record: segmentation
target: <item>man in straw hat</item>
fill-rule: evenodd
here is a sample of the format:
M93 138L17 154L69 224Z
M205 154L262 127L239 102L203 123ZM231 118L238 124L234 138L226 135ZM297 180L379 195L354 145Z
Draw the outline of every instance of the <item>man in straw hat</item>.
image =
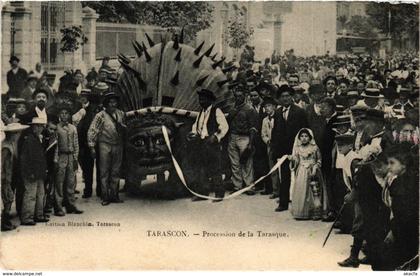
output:
M56 172L55 191L54 195L55 201L55 216L64 216L63 205L64 205L68 214L74 213L75 214L79 214L84 213L75 206L75 198L74 196L76 184L76 180L75 173L78 167L78 157L79 151L78 136L76 127L69 122L71 117L71 107L63 104L59 108L59 115L60 121L57 126L57 148L56 155L54 159L54 162L57 168Z
M46 158L42 142L41 134L44 130L46 122L43 118L34 117L30 123L31 128L23 138L20 155L20 171L23 182L24 188L22 204L20 215L21 225L33 226L38 222L47 222L48 220L44 215L44 180L46 176L47 167Z
M104 95L103 104L106 109L96 114L90 126L87 134L88 144L93 158L96 158L96 146L98 143L99 155L99 167L101 183L102 206L108 205L112 202L117 203L121 203L118 193L119 189L120 172L121 168L123 152L123 136L125 115L124 112L118 109L118 95L112 92L109 92Z
M27 79L27 71L24 69L19 67L19 64L20 60L16 56L12 56L9 61L12 68L7 74L7 82L9 89L8 94L9 98L21 97L20 96L23 89L24 89L25 83Z
M373 108L379 110L383 110L383 108L379 103L380 100L385 98L384 97L380 92L380 89L378 88L376 83L372 81L368 83L366 88L365 91L361 95L364 99L359 101L358 104L360 105L364 105L370 108Z
M12 223L10 219L10 213L14 198L14 190L13 192L14 181L16 181L16 175L18 168L17 164L18 156L17 146L21 131L29 127L29 126L18 123L13 123L2 127L1 131L5 133L5 139L2 143L2 157L1 162L2 166L1 175L1 197L3 202L4 208L1 215L1 231L7 231L12 230L16 228Z

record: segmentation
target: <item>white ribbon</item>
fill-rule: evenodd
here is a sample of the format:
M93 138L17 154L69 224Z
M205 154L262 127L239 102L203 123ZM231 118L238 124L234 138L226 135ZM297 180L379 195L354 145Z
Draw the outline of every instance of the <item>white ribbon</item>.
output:
M162 125L162 130L165 141L168 148L170 152L175 169L181 181L186 188L194 195L198 197L213 200L221 199L215 197L207 196L199 194L190 189L187 184L181 168L178 163L173 154L168 133L166 127ZM222 199L230 199L235 197L253 188L257 184L270 175L281 166L283 162L287 159L287 155L283 155L280 159L277 159L277 162L266 175L263 176L250 185L227 196Z

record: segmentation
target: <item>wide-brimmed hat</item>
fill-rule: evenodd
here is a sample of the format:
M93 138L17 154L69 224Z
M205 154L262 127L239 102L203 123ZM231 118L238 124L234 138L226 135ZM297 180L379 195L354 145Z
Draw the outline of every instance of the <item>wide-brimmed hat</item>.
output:
M37 74L36 76L35 73L32 72L28 74L26 81L29 82L31 80L38 80Z
M8 100L8 104L16 105L19 104L28 104L26 100L23 98L11 98Z
M216 100L216 98L213 92L214 91L212 91L208 89L201 89L197 91L197 94L200 95L204 96L212 100L212 101Z
M1 130L5 132L16 132L21 131L30 127L28 125L24 125L19 123L11 123L7 125L1 127Z
M380 92L380 90L375 88L369 88L365 90L366 91L362 93L361 96L367 98L378 98L376 99L384 98L384 97Z
M364 117L366 116L366 112L368 109L368 107L364 105L355 105L350 108L351 112L352 113L354 117Z
M351 123L351 116L349 115L340 115L342 116L337 116L336 120L337 121L333 122L333 125L337 126L342 125L348 125L346 124L350 125Z
M47 122L46 118L37 117L33 117L31 122L29 122L29 124L34 125L46 125L47 123Z
M346 97L351 98L359 98L359 94L358 91L354 90L351 90L347 92Z
M102 91L105 91L109 89L109 86L104 82L98 82L94 87L94 89Z
M12 63L14 61L20 62L20 59L19 58L15 56L11 56L9 60L9 63Z
M83 88L81 90L80 96L89 97L91 94L91 89Z
M353 143L355 138L353 134L347 133L343 134L339 134L335 136L335 140L339 146L344 145L354 144Z

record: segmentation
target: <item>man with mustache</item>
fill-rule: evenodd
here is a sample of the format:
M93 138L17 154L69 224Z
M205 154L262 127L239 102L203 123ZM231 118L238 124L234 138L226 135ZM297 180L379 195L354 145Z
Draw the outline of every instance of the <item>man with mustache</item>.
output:
M32 118L37 117L38 117L44 120L46 125L48 117L47 114L48 114L47 110L46 105L48 98L48 92L41 88L36 90L35 91L32 96L34 100L35 104L35 106L31 107L27 113L23 116L22 121L23 124L26 124L32 121Z

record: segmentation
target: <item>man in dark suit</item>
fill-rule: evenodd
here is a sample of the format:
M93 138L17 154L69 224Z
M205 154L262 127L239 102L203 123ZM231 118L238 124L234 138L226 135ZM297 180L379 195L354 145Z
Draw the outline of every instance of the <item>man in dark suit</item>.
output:
M42 88L36 90L35 91L32 96L34 100L35 106L31 107L25 115L23 116L22 121L23 124L27 124L31 122L33 117L38 117L44 120L45 124L46 124L48 120L47 116L48 112L47 113L46 105L48 98L48 92L46 91Z
M268 163L267 148L265 144L262 140L261 135L262 121L266 115L262 105L262 100L259 94L256 90L251 90L250 95L251 105L258 115L257 126L256 126L258 134L255 138L255 150L253 162L254 170L254 179L258 179L264 175L268 172ZM266 178L255 186L255 191L262 190L269 186L268 181L270 181L270 178Z
M293 104L293 100L292 96L295 90L286 85L285 85L279 88L280 103L282 107L277 110L274 116L274 126L272 132L273 159L275 160L282 157L284 155L289 155L292 153L295 136L296 136L300 129L308 127L308 125L305 111ZM288 209L290 194L290 181L291 175L289 167L289 163L287 160L282 164L279 189L279 205L276 211L280 212Z
M324 209L325 213L324 216L323 221L334 221L336 213L340 207L334 202L335 197L332 193L333 177L332 175L333 167L332 151L334 150L335 135L337 135L333 129L335 128L334 123L337 121L336 104L334 99L327 97L322 100L320 106L320 111L322 116L326 121L325 130L323 134L322 139L318 145L320 149L321 153L322 161L322 165L321 169L323 173L326 185L327 197L327 201L324 205Z
M19 98L22 91L24 89L27 78L27 74L28 75L26 70L19 67L19 64L20 60L16 56L12 56L9 61L11 65L12 69L7 73L7 82L9 89L8 94L9 98Z
M90 89L82 89L80 96L80 101L82 105L82 108L72 116L73 124L77 127L79 147L79 163L81 167L84 181L85 185L84 192L82 198L90 198L92 195L93 175L94 161L90 153L90 150L87 141L87 133L90 126L95 116L100 110L98 107L98 101L100 100L95 98Z

